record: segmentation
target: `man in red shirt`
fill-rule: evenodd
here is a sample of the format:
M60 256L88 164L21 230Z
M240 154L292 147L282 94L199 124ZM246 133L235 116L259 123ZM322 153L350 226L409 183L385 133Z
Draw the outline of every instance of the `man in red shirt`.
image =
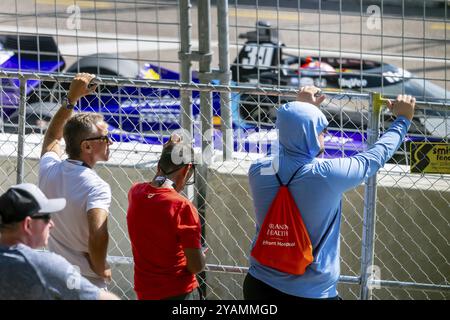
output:
M156 175L152 181L134 184L131 188L128 195L129 205L127 213L127 222L134 260L134 288L139 300L153 299L188 300L193 299L193 291L199 286L195 275L203 270L205 265L205 257L201 249L201 227L198 214L192 203L179 193L194 175L193 152L192 148L181 143L180 137L172 136L169 142L165 144L158 165Z

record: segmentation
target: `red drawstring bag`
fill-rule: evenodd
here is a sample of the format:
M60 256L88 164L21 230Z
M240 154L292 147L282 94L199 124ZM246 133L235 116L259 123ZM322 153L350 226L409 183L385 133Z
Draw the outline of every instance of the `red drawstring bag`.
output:
M257 240L250 254L261 264L286 273L297 275L302 275L305 271L306 267L313 262L313 254L311 242L300 212L288 188L289 184L300 168L292 176L287 184L283 185L278 175L276 174L280 187L270 207L261 227Z

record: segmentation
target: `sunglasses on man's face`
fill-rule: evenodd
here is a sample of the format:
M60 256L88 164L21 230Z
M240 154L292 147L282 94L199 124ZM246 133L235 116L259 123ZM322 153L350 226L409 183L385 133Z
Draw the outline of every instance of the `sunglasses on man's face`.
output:
M50 214L45 214L47 215L37 216L32 217L33 220L43 220L47 225L50 222L51 218Z
M80 142L87 141L89 141L100 140L100 141L108 143L111 142L111 139L109 135L104 135L100 136L94 137L84 139Z

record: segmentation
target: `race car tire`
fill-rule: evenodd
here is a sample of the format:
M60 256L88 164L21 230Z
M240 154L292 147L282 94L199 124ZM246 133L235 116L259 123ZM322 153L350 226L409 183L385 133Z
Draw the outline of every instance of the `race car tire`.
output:
M275 123L276 115L276 109L274 106L282 104L287 102L283 100L279 101L278 97L266 96L261 96L261 97L249 95L243 94L245 95L241 95L239 113L240 113L240 117L246 121L253 122L258 122L262 123L271 124Z
M94 54L82 58L70 66L65 72L71 73L84 72L92 73L98 75L109 75L127 78L137 78L139 74L140 69L140 65L135 61L125 59L121 58L114 54Z
M66 71L68 73L73 73L84 72L94 74L98 76L112 76L122 78L128 78L135 79L139 76L140 66L136 61L129 60L121 58L114 54L96 54L88 56L82 58L70 66ZM107 94L113 94L118 91L118 86L101 86L98 91L98 94L106 93ZM67 91L69 87L70 83L63 83L61 86L63 91Z

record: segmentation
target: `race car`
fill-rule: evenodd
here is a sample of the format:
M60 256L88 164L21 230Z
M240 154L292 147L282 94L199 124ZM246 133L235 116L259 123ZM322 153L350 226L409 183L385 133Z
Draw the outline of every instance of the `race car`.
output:
M239 38L247 39L232 67L233 80L238 83L253 84L281 87L292 87L297 88L302 86L313 85L327 91L348 92L380 92L386 97L395 97L399 94L406 94L416 97L416 101L450 104L450 93L442 88L429 81L416 77L408 71L387 63L382 63L375 61L341 57L313 56L302 57L284 52L285 45L280 41L277 29L271 27L269 23L260 20L256 26L256 30L241 34ZM260 105L249 103L241 109L241 116L245 119L251 120L263 116L262 122L275 122L273 104L287 101L290 99L278 99L270 97ZM362 125L357 119L350 116L356 126ZM250 96L249 101L258 100Z
M303 57L285 52L285 46L279 39L278 30L265 21L257 21L256 30L240 34L239 38L246 40L232 66L232 78L236 83L292 88L313 85L329 92L382 93L384 97L394 99L399 94L413 95L419 102L436 104L441 106L433 109L418 109L413 119L405 145L401 147L392 161L405 163L410 141L448 142L450 123L450 92L429 81L415 76L408 71L387 63L351 58L327 56L309 56ZM339 151L345 144L345 148L360 147L366 136L363 132L367 127L367 103L351 103L351 95L347 95L348 102L344 103L338 99L329 101L321 107L328 119L334 136L328 138L328 143L337 142L334 146L330 146L327 151L332 156L343 155ZM240 100L239 116L249 123L261 123L272 125L276 122L276 107L294 99L286 97L241 95ZM381 121L382 129L387 129L394 119L389 112L384 112Z
M279 41L275 30L267 24L259 22L256 31L245 34L247 40L231 69L234 83L291 86L314 84L327 90L332 89L331 84L336 83L347 90L358 89L357 85L369 89L378 89L371 84L390 83L398 84L399 78L394 75L399 69L389 69L392 73L377 77L375 71L381 69L380 64L370 61L363 61L366 72L359 75L359 84L353 72L348 72L357 61L339 61L322 58L318 60L313 57L299 58L283 54L283 46ZM127 86L100 86L99 94L88 96L79 103L78 110L83 111L100 112L104 115L115 141L135 141L151 144L163 144L172 131L180 128L180 91L154 88L139 88ZM64 72L70 73L81 72L119 76L125 78L163 80L180 80L177 72L151 64L138 65L135 61L121 59L113 54L103 54L84 57L67 68L53 38L45 36L8 36L0 37L0 65L2 69L15 71ZM276 106L290 99L232 94L232 110L235 150L249 152L269 152L276 135L274 128ZM330 135L325 140L327 156L332 157L353 154L365 149L365 130L367 116L350 103L344 107L329 102L322 108L331 122ZM62 90L53 83L36 81L27 82L27 123L26 132L43 132L54 113ZM17 132L19 96L18 79L2 79L0 99L1 117L0 129L6 132ZM418 117L412 126L413 134L408 139L439 141L449 138L427 130L426 125ZM213 93L212 105L215 125L220 124L220 99L218 93ZM199 123L199 92L192 92L194 124ZM221 134L216 125L214 137L214 147L221 150ZM199 147L201 140L197 124L194 143ZM382 123L386 126L393 120L387 114ZM337 72L336 65L347 68L346 72ZM425 91L434 95L431 99L441 99L434 91ZM301 66L295 70L288 67L296 64ZM193 72L193 81L198 82L197 74Z

